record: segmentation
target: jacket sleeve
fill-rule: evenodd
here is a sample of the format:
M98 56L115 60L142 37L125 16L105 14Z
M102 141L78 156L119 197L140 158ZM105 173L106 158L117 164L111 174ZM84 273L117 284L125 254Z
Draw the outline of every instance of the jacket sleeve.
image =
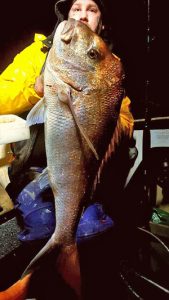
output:
M120 110L119 115L115 129L112 137L110 143L109 148L107 154L108 157L110 157L112 153L115 153L116 149L120 145L123 138L127 139L129 143L133 140L133 139L134 119L130 110L130 106L131 102L129 98L127 96L123 98Z
M122 136L129 137L127 138L132 139L133 135L134 123L134 119L130 109L131 103L129 97L125 96L123 97L121 105L119 115L117 122L117 127L116 125L115 132L113 138L115 144L117 145L119 142ZM114 55L120 62L120 58L113 53L113 57Z
M20 114L30 109L39 99L39 97L34 90L34 85L36 77L39 76L42 67L45 60L46 55L47 54L40 50L43 46L42 40L46 37L40 34L35 34L34 42L18 54L16 56L13 61L3 72L0 76L0 114Z
M128 136L130 138L132 138L134 125L134 119L130 109L131 102L129 98L127 97L128 96L124 97L122 102L120 112L118 121L119 123L119 129L123 135Z

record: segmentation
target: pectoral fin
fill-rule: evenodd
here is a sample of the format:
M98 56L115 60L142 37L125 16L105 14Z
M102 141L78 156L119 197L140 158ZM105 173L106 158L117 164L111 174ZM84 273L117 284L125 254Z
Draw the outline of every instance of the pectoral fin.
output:
M66 92L66 93L62 91L58 91L58 96L59 100L67 104L68 105L73 117L76 124L80 132L80 133L86 141L86 142L91 150L95 156L98 161L99 159L99 157L92 143L89 139L86 133L85 133L83 128L79 122L74 110L74 108L71 99L71 95L70 91Z
M45 107L44 98L42 98L42 99L38 101L36 105L32 108L27 117L27 123L29 126L42 123L45 123L46 119L46 111Z

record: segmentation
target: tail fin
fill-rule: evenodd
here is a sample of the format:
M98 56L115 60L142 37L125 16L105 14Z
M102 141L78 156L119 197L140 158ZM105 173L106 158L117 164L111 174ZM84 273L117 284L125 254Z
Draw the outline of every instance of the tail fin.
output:
M81 300L81 285L80 266L77 245L74 243L70 245L58 246L55 242L52 236L51 238L47 243L41 250L32 260L24 272L21 278L26 278L28 274L32 274L37 268L39 268L41 263L44 263L44 260L49 254L52 255L54 254L54 260L56 264L56 269L57 271L68 286L74 290L79 300L80 298ZM1 300L7 300L5 299L1 298L3 299Z
M56 245L57 246L52 236L49 240L45 245L37 254L31 261L23 273L21 277L22 278L23 278L30 273L32 273L37 269L38 269L41 263L46 257L49 253L51 253L53 249L56 249ZM59 254L59 251L58 252Z
M30 272L30 274L26 276L22 279L18 281L10 287L4 291L0 292L0 300L24 300L26 296L28 290L30 278L32 274Z
M74 244L71 245L63 247L57 257L56 262L56 267L58 272L67 285L75 292L79 300L80 298L81 300L81 283L80 266L78 253L77 246ZM7 290L0 292L0 300L24 300L26 297L29 286L29 284L32 273L27 274L33 266L32 264L34 260L33 260L27 268L22 276L23 278L7 289Z

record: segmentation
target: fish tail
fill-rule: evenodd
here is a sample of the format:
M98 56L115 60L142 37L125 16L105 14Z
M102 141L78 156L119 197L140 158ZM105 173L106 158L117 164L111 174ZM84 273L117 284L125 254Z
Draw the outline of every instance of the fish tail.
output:
M27 275L34 272L34 271L38 269L42 261L43 264L43 262L48 255L50 253L51 253L54 248L56 249L56 242L55 244L54 240L52 236L50 239L45 245L36 255L31 261L21 276L21 279L25 277Z
M77 246L74 242L74 244L63 246L58 256L56 265L58 273L60 274L62 278L65 282L75 293L78 298L78 299L82 299L81 290L81 279L80 264L78 251Z
M52 239L49 240L49 241L42 249L33 259L23 273L21 278L25 278L25 276L34 272L40 265L42 261L46 256L47 254L51 253L52 249L56 250L55 251L55 255L57 251L57 255L55 259L56 263L56 269L64 281L75 293L79 300L80 298L81 300L81 282L80 265L78 252L77 247L78 246L74 243L70 245L59 246L57 250L57 245L53 243ZM2 298L2 300L9 300L7 299L9 298L5 299ZM22 297L21 299L15 299L17 300L22 300Z
M29 285L30 278L32 274L30 272L30 274L24 277L23 279L19 280L14 284L5 290L1 292L0 293L0 300L24 300L26 297Z

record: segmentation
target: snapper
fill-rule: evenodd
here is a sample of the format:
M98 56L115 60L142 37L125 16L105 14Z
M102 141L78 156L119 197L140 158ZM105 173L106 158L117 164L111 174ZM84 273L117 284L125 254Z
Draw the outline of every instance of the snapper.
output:
M36 269L41 263L44 258L52 251L56 251L57 262L64 261L63 257L69 257L73 250L71 249L76 249L75 236L77 227L83 208L91 196L94 183L99 169L115 129L123 96L123 81L124 75L122 65L120 61L109 49L103 40L97 34L93 32L83 23L70 18L68 21L63 21L58 27L55 34L53 44L47 57L44 73L44 98L39 101L30 112L27 119L30 125L43 122L45 123L45 141L47 160L47 168L40 180L43 188L48 180L53 191L55 202L56 228L53 234L47 243L33 259L28 266L23 274L23 277Z

